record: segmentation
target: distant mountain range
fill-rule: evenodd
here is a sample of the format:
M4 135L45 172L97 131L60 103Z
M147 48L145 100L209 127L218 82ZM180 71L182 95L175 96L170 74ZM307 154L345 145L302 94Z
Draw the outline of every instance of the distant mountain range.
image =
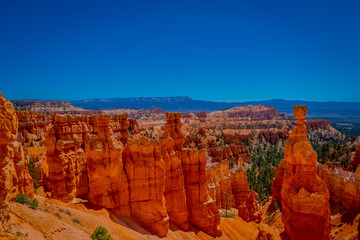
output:
M166 111L177 112L194 112L194 113L202 111L209 112L225 109L240 105L266 105L275 108L281 112L287 114L292 114L292 107L295 105L305 105L309 107L308 116L314 118L323 118L328 119L337 118L348 118L360 119L360 102L324 102L310 101L288 100L278 99L259 101L237 102L219 102L195 100L189 97L156 97L144 98L141 97L137 98L116 98L94 99L71 101L74 106L83 108L89 110L118 109L120 108L127 109L149 109L159 107Z

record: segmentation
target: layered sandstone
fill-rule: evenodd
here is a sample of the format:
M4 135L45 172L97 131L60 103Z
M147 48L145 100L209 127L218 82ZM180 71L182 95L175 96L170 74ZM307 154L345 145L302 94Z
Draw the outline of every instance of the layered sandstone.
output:
M209 185L209 192L212 198L212 199L216 200L216 206L221 209L225 209L228 205L227 200L227 194L232 197L232 185L230 173L229 168L229 161L224 160L220 162L210 163L207 164L206 169L207 180Z
M226 160L226 159L234 162L237 163L238 159L242 159L243 162L251 163L251 156L246 146L240 145L228 145L226 146L222 146L214 148L209 148L208 151L209 155L212 159L213 161L217 162L221 162L222 160Z
M166 113L167 120L161 141L149 138L139 134L130 135L128 130L132 127L126 115L70 116L54 115L52 121L53 127L46 138L47 160L49 167L49 187L52 191L52 196L65 202L69 202L78 197L87 199L91 206L104 208L108 209L117 216L124 215L130 215L141 225L151 232L161 237L167 236L170 221L181 230L188 230L190 225L194 226L213 236L222 235L217 229L220 219L219 212L208 191L208 185L205 173L206 157L206 151L199 152L195 149L183 149L184 137L181 132L181 113Z
M281 191L286 168L286 162L285 160L281 160L278 165L278 167L276 171L276 175L273 181L271 191L271 195L274 201L281 205Z
M180 229L185 231L189 229L188 209L186 195L184 177L181 158L182 146L185 140L183 135L180 130L182 125L181 122L181 114L173 113L166 113L166 122L163 135L161 139L161 147L162 155L165 165L165 173L166 177L165 192L166 206L170 221Z
M243 169L241 160L239 160L238 167L235 171L232 172L231 177L232 191L234 195L235 204L234 207L238 209L238 215L242 218L247 222L253 221L257 222L261 222L261 215L259 211L258 196L256 192L250 190L248 186L247 176L247 172Z
M122 158L123 148L121 131L122 127L119 123L124 117L120 117L114 116L112 119L116 121L111 123L111 117L108 115L100 115L96 116L91 116L89 119L90 133L86 134L85 141L85 150L86 168L88 183L88 195L89 203L109 209L120 208L128 213L129 205L129 200L128 181L124 170L124 166ZM114 131L119 131L119 134L115 134Z
M190 223L211 236L221 236L221 231L218 230L217 226L220 222L220 215L214 200L210 197L206 175L206 156L205 151L198 151L194 149L190 149L182 151L182 164L184 175L187 201Z
M307 130L303 120L306 116L307 106L294 106L294 117L298 119L298 125L294 127L285 146L284 152L286 168L281 191L282 218L285 228L284 234L293 239L330 239L330 222L329 201L330 195L325 183L317 174L316 162L317 158L316 152L312 149L311 144L306 138Z
M349 211L353 213L360 213L360 167L357 168L355 172L351 172L344 170L341 168L335 167L330 164L326 164L318 167L318 175L325 181L330 194L331 203L338 206L343 210Z
M68 202L77 197L86 197L88 193L88 182L86 168L86 156L84 148L84 142L85 136L91 132L93 128L88 124L89 119L85 116L71 116L53 115L53 127L48 135L44 144L47 150L47 161L49 169L49 188L52 189L52 197Z
M0 229L3 230L7 227L7 223L9 218L9 201L15 198L18 193L22 193L30 195L34 194L33 185L33 181L28 171L27 164L28 166L28 159L24 155L23 148L21 144L15 141L17 136L18 128L18 121L14 106L0 94L0 224Z
M165 164L161 154L161 145L159 141L152 139L148 139L140 135L138 139L134 138L129 139L129 141L123 152L123 162L129 186L129 203L132 216L143 226L158 236L162 237L166 236L169 229L169 218L167 213L165 197L164 198L165 186Z

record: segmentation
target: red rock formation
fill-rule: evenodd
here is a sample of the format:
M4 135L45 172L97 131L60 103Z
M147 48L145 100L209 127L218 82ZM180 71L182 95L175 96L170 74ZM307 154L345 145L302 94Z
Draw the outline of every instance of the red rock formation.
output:
M189 150L182 150L182 163L185 180L186 195L189 214L189 219L190 223L211 236L221 236L221 231L217 229L217 226L220 222L220 216L214 200L210 197L205 170L206 164L206 158L205 151Z
M325 239L330 239L330 223L329 200L330 196L325 183L317 174L316 163L317 159L316 152L312 149L311 144L306 138L307 130L303 120L306 116L307 106L294 106L294 117L298 119L298 125L294 127L285 146L284 153L286 164L286 169L283 181L283 186L281 192L282 218L285 228L284 234L293 239L312 239L316 240Z
M279 204L281 205L281 192L283 181L284 176L286 168L286 164L285 160L281 160L276 171L276 175L273 181L271 191L272 194L271 195L273 199L273 201L275 201Z
M286 140L288 138L287 134L286 134L282 131L265 131L263 130L259 132L259 136L264 138L265 140L273 145L279 142L280 138L282 140Z
M262 105L251 105L247 106L238 106L222 111L226 113L229 118L246 118L248 117L254 119L267 119L267 120L276 118L277 117L285 117L285 115L280 113L279 111L272 107L270 107Z
M166 236L169 228L169 220L181 230L188 230L190 224L213 236L222 235L217 229L220 219L219 212L209 194L207 181L205 173L206 158L205 151L183 149L184 137L181 132L181 113L166 113L167 120L161 141L147 138L138 134L129 136L128 130L131 126L126 115L117 115L112 117L108 115L90 116L65 116L55 115L52 120L53 127L46 138L45 145L47 149L47 159L49 167L49 186L52 191L52 197L68 202L76 197L87 198L90 205L109 209L115 215L127 214L133 217L145 228L160 237Z
M140 135L138 139L134 137L128 140L128 144L125 148L123 154L123 161L129 185L129 201L132 216L142 225L155 234L160 237L166 236L169 228L169 218L167 212L164 194L165 190L165 164L161 154L161 145L159 141L152 139L148 139Z
M188 209L186 201L186 193L181 158L181 148L185 140L183 135L180 130L181 128L181 114L166 113L166 118L167 122L164 128L164 133L161 140L162 148L162 156L165 164L166 176L165 195L167 211L171 222L177 226L179 229L187 231L189 228Z
M354 169L356 169L360 163L360 146L359 144L356 148L356 151L354 156L351 161L351 165L352 165Z
M349 211L355 214L360 212L360 167L358 167L355 173L344 170L341 168L335 167L330 164L326 164L318 167L318 174L326 183L327 187L330 192L331 203L339 207L343 210Z
M242 161L240 160L238 165L238 169L232 172L231 177L232 191L234 195L235 199L235 203L234 207L238 209L238 215L242 218L247 222L253 221L260 222L261 220L261 215L259 211L258 199L258 195L256 192L249 190L247 178L247 173L242 167Z
M223 160L230 160L234 162L237 162L240 157L244 162L251 163L251 156L248 150L245 146L239 145L231 145L229 146L223 146L215 148L209 148L208 151L210 157L212 157L212 160L216 162L220 162Z
M34 112L35 111L28 110L30 111L16 111L19 123L18 137L17 139L23 143L27 142L27 143L31 141L33 139L28 135L32 134L34 139L35 137L40 139L46 136L50 130L51 126L51 116Z
M87 176L86 169L86 155L84 149L84 141L85 135L92 131L91 127L88 123L88 117L82 116L69 116L53 115L53 128L47 137L45 142L45 146L47 149L47 155L49 170L49 186L52 190L52 197L68 202L72 200L76 197L86 197L88 192Z
M230 145L239 145L248 144L252 141L254 140L254 136L250 133L245 135L236 133L234 134L223 134L225 143L229 144Z
M101 115L97 116L91 116L89 122L93 129L92 134L87 134L85 140L86 161L87 161L86 169L87 173L89 194L88 195L89 203L109 209L117 208L121 212L125 212L129 214L129 200L128 181L124 170L124 166L122 158L123 150L123 145L120 140L126 141L121 137L127 134L118 135L113 132L112 128L117 131L122 131L123 127L119 122L126 117L118 117L114 116L115 123L111 127L109 115Z
M136 119L128 119L130 126L129 125L129 130L133 132L135 134L140 133L141 131L139 124Z
M326 120L310 119L312 120L307 120L306 119L305 124L307 128L308 129L324 129L330 127L331 125L330 121Z
M218 208L225 209L227 204L226 200L226 195L225 193L232 195L232 188L229 167L229 161L225 160L219 163L218 162L214 163L208 163L206 167L206 171L207 179L209 186L209 192L212 199L216 200L216 205Z
M275 240L274 236L270 233L265 232L267 231L261 230L258 234L256 240Z
M128 130L130 126L127 114L123 114L121 115L115 115L111 117L111 121L109 121L112 131L112 135L113 133L116 137L118 141L119 139L125 145L129 137L129 132Z
M203 111L196 114L196 116L200 119L206 119L207 117L207 113Z
M14 107L10 102L4 98L0 92L0 224L0 230L5 230L9 216L9 201L15 198L18 193L24 193L29 195L33 195L33 182L27 168L28 160L24 155L22 146L19 142L15 142L18 129L18 121Z

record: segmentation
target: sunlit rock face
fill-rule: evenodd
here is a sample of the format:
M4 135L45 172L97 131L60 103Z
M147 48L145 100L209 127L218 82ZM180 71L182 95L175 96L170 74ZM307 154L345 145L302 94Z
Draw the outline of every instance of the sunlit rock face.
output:
M350 172L334 166L330 164L326 164L318 166L318 174L326 183L328 189L330 193L331 204L336 206L340 209L344 211L348 211L354 214L359 213L360 211L360 166L358 166L355 172Z
M261 220L261 214L259 211L259 198L257 193L249 189L248 184L247 176L247 172L242 168L242 161L240 160L238 164L238 169L232 172L231 177L232 191L234 195L235 199L235 206L238 210L238 215L242 218L247 222L253 221L260 222Z
M293 239L330 239L329 233L330 231L330 222L329 201L330 195L325 183L317 174L317 168L316 166L317 156L310 143L306 138L307 130L304 121L308 107L304 106L294 106L294 117L298 119L298 124L293 129L285 146L284 153L286 164L286 168L281 191L282 219L285 226L284 234Z
M23 148L20 142L15 141L17 137L18 129L18 120L15 109L11 102L4 98L0 92L0 230L4 230L8 227L9 213L9 201L15 198L18 193L33 195L34 191L33 186L33 181L28 171L28 159L24 154Z
M102 115L86 116L54 115L51 121L52 127L47 134L45 142L47 160L49 168L49 179L47 188L51 190L51 197L59 199L65 202L70 202L77 198L86 198L91 206L101 207L111 210L114 215L131 215L141 226L160 237L167 236L170 222L182 230L189 230L190 224L213 236L220 236L221 232L216 228L220 221L219 211L211 197L208 190L208 184L205 173L206 159L205 151L199 151L195 149L184 149L182 145L185 140L181 132L181 113L166 113L166 122L161 140L150 138L143 136L136 121L129 121L126 115Z
M86 156L84 147L85 137L92 131L92 127L89 124L89 120L87 116L53 115L53 127L47 137L44 144L47 150L47 160L49 168L49 188L52 189L52 197L59 199L65 202L69 202L78 197L86 197L88 194L88 184L86 168Z
M181 114L175 113L166 113L166 122L163 135L161 139L161 147L162 155L165 165L165 173L166 177L165 192L166 206L170 221L180 229L187 231L189 229L188 208L186 198L186 193L184 176L181 158L182 154L182 146L185 140L183 135L180 130L182 125L181 122Z
M182 165L184 173L186 193L189 216L190 223L212 236L221 236L221 231L218 230L217 226L220 222L220 216L214 200L210 196L206 174L206 151L201 151L189 149L182 151Z

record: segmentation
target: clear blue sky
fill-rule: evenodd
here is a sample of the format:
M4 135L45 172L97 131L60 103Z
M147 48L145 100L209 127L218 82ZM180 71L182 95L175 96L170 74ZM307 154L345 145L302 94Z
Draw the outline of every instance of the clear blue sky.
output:
M360 1L314 1L265 0L233 1L195 1L135 1L96 1L60 0L32 1L1 0L0 6L0 90L8 99L49 99L68 100L115 97L186 96L201 100L227 101L258 100L278 98L308 100L360 101Z

